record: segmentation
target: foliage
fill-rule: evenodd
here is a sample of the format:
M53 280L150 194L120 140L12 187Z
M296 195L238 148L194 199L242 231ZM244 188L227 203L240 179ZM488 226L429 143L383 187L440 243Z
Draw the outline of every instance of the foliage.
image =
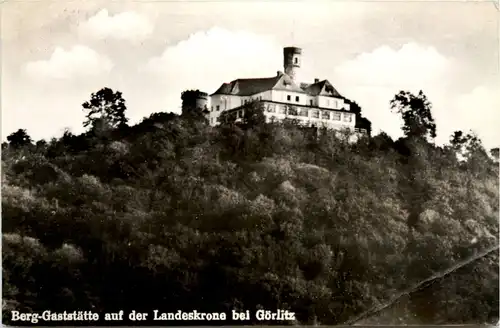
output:
M21 148L32 144L32 140L25 129L20 129L6 137L8 142L10 146L14 148Z
M242 123L248 128L254 128L262 125L266 122L266 118L264 114L264 108L263 104L256 101L248 103L243 107L244 111Z
M125 127L128 120L125 115L126 105L121 92L117 91L116 92L109 88L102 88L102 89L91 95L91 99L82 104L83 109L87 112L84 124L85 127L90 126L94 129L99 130L110 128Z
M356 116L355 123L356 121L356 128L362 129L366 130L369 136L371 136L372 127L371 121L362 115L362 110L360 106L356 102L349 100L346 99L346 103L350 105L350 112L354 113Z
M481 141L477 135L472 131L466 134L461 131L455 131L450 140L450 145L455 152L456 152L458 156L465 160L471 160L475 158L481 157L480 160L485 160L488 156L486 151L482 145Z
M404 122L403 131L407 137L411 136L432 139L436 137L436 125L431 112L432 106L425 95L422 91L415 95L407 91L400 91L391 101L391 108L401 115Z
M288 309L296 313L298 324L339 324L390 299L398 291L403 290L498 242L498 165L487 158L476 156L474 161L459 162L453 146L438 147L420 138L404 138L394 141L384 133L352 144L334 133L305 129L289 122L264 123L258 106L250 104L241 123L223 117L221 126L209 127L203 117L156 113L125 130L113 129L104 140L90 131L80 135L65 132L63 136L29 150L12 149L2 154L3 277L4 315L11 309L27 311L90 309L97 312L124 310L174 312L180 310L204 312L267 309ZM446 306L446 312L437 308L427 319L424 311L411 310L424 321L445 320L449 323L498 322L498 265L484 260L467 269L447 287L436 292L439 299L455 299L461 306ZM225 322L235 324L266 324L253 319L248 322ZM481 149L478 139L468 139L476 149Z
M490 153L493 158L496 162L498 162L500 157L500 149L497 147L490 149Z

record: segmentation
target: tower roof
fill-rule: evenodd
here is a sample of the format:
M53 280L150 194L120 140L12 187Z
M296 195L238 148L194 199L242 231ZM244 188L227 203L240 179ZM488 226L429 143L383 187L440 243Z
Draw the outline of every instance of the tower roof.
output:
M183 99L186 97L192 97L206 99L208 96L208 94L199 90L186 90L181 93L181 98Z
M302 53L302 49L298 47L292 46L288 46L290 47L284 47L283 50L286 54L286 52L290 52L298 54L301 54Z

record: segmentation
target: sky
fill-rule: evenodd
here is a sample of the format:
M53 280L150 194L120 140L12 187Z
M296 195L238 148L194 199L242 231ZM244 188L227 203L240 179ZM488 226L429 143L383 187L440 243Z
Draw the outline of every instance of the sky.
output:
M63 1L59 0L7 1L1 4L1 81L2 139L19 128L26 129L34 140L61 136L66 127L75 133L83 132L84 113L81 106L92 94L105 86L122 92L127 104L127 115L133 124L155 112L180 112L180 93L187 89L198 89L212 94L222 83L239 78L270 77L283 70L282 47L297 46L303 48L302 65L298 77L301 82L312 82L316 78L329 80L342 95L357 102L373 124L374 132L384 131L395 138L401 135L401 121L398 115L391 112L389 102L398 91L424 92L433 105L432 113L437 123L437 143L444 144L455 130L475 131L488 149L500 146L499 51L499 12L492 2L444 2L426 1L410 2L388 1L195 1Z

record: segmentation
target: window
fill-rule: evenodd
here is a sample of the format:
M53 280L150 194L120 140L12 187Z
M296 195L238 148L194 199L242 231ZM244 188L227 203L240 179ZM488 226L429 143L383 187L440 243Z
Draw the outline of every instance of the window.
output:
M212 105L211 108L212 113L214 108Z
M311 114L312 114L311 117L315 118L319 118L319 111L317 110L313 110Z
M311 98L310 102L310 106L313 106L314 102Z
M330 112L328 111L323 111L322 114L322 119L330 119Z
M274 105L273 104L269 104L267 107L267 111L273 113L277 110L276 109Z
M216 111L219 111L220 110L220 106L218 104L216 107Z
M296 96L295 98L296 102L299 102L299 96Z
M291 96L289 95L287 95L287 101L291 101Z
M307 117L308 115L308 109L306 108L301 108L299 114L301 116Z
M239 111L238 112L238 118L242 118L243 116L243 111L241 110Z
M297 116L298 114L298 112L296 108L294 107L289 107L288 110L288 114L290 115Z
M332 117L333 120L340 121L341 119L341 114L336 112L335 113L331 113L333 114Z
M297 64L298 64L298 59L296 56L294 59L294 63Z
M280 114L286 114L286 107L284 106L279 106L277 105L278 110Z
M347 113L344 113L344 117L343 121L346 122L352 122L352 115Z

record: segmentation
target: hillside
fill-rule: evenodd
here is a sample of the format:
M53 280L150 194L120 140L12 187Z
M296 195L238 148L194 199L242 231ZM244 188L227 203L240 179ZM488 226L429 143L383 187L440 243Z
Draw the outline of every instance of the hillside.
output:
M340 324L390 299L393 295L498 243L498 218L499 204L498 163L487 156L479 141L468 139L453 143L469 149L464 160L457 160L458 147L439 147L409 132L406 137L393 142L385 133L350 144L344 138L325 131L307 131L289 122L264 124L256 113L239 126L229 121L214 129L196 115L154 114L139 124L106 129L94 124L88 132L78 136L67 132L60 138L45 142L3 145L2 157L3 277L4 323L10 323L10 310L29 311L92 310L98 312L125 310L174 312L178 310L212 312L264 309L291 309L299 323ZM409 310L424 323L495 323L499 321L498 252L464 267L442 288L424 296L430 303L454 299L454 305L427 316L426 311Z

